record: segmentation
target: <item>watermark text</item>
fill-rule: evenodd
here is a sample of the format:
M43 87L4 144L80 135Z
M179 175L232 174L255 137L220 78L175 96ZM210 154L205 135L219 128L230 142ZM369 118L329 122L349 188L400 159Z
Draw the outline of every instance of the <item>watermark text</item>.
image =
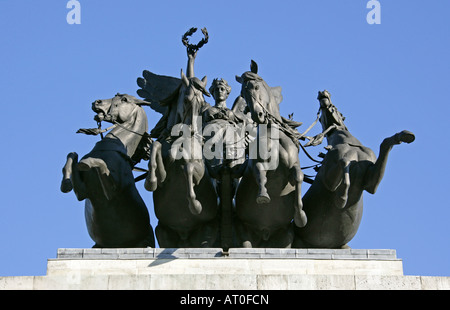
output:
M375 24L381 24L381 5L379 1L377 0L369 0L367 4L367 9L371 9L370 10L367 15L366 19L368 24L372 25Z
M66 8L71 10L67 13L66 20L69 25L77 24L81 24L81 5L79 1L75 0L69 0L67 3Z

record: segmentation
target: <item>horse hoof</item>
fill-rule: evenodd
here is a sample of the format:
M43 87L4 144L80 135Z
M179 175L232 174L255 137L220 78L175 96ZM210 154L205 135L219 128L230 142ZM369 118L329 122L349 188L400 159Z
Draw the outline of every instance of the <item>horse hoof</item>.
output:
M412 132L405 130L401 132L400 132L397 137L398 141L408 143L408 144L413 142L415 140L415 136Z
M259 195L256 199L257 204L266 204L270 203L271 200L269 196L267 195Z
M201 203L197 200L194 200L189 202L189 208L192 214L197 215L199 215L202 211L202 207Z
M253 247L251 242L249 241L245 241L242 243L242 247L245 248L251 248Z
M295 214L294 218L294 222L297 227L302 228L302 227L306 226L307 222L307 218L306 213L302 210L300 210L300 212Z
M147 179L146 180L144 184L144 188L148 191L152 192L156 190L157 188L157 181L156 179L152 181L151 181Z
M70 179L64 179L61 183L61 192L65 193L69 193L73 188L73 187L72 183Z

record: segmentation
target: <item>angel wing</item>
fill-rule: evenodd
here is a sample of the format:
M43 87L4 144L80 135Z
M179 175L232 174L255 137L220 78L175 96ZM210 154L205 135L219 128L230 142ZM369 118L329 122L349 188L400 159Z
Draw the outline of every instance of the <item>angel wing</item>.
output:
M143 72L143 78L139 77L137 80L137 84L141 88L137 90L137 94L146 101L149 102L149 106L154 110L164 115L168 107L160 103L173 94L181 84L181 79L178 78L160 75L155 74L147 70L143 71Z

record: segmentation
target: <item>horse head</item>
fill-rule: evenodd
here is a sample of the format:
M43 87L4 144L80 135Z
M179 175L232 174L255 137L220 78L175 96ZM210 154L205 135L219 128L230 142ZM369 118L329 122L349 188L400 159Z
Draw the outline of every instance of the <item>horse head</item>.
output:
M320 108L321 114L320 121L322 125L323 130L325 131L333 125L336 129L344 130L348 130L347 129L344 123L345 118L342 113L339 112L336 107L332 104L331 99L331 94L326 90L318 92L318 99L320 104Z
M125 123L131 120L134 115L134 111L141 105L148 105L148 103L144 101L138 99L130 95L126 94L119 94L119 92L116 96L110 99L102 99L97 100L92 103L92 110L96 113L95 120L101 122L99 121L104 121L112 123Z
M269 87L267 83L258 75L258 68L256 63L252 59L251 66L251 71L246 72L241 76L236 76L236 80L241 84L242 84L241 95L246 101L253 120L254 121L259 124L265 124L269 122L269 117L271 116L281 121L281 118L279 110L279 104L282 99L280 87Z
M144 134L148 131L148 124L147 117L142 105L149 105L149 103L138 99L131 95L118 93L113 98L109 99L96 100L92 104L92 110L97 113L94 119L98 122L105 121L114 124L114 127L106 136L108 143L111 139L120 141L125 148L129 157L133 157L140 144L143 139Z
M210 93L206 90L207 82L207 78L206 76L201 80L195 77L186 77L182 70L181 73L182 86L180 92L178 106L179 116L183 124L190 125L195 124L195 119L201 114L201 110L205 103L204 95L210 97Z

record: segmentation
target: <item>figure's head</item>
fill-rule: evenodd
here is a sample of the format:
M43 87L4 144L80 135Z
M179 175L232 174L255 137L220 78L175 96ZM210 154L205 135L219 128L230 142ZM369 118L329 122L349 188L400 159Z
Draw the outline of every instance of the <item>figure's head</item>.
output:
M117 93L116 96L110 99L102 99L97 100L92 103L92 110L98 114L93 118L97 121L117 122L121 123L126 122L130 118L132 113L137 106L144 105L148 105L148 103L142 100L138 99L133 96L126 94L121 94Z
M214 79L210 88L209 91L212 95L216 102L221 102L225 101L228 97L231 91L231 87L228 84L226 80L222 79Z

